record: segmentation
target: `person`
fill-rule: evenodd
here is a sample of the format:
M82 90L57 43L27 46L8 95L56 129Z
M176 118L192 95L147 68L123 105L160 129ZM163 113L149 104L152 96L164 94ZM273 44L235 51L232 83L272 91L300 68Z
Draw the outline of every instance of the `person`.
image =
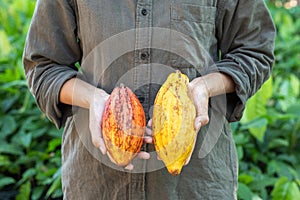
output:
M238 161L229 123L240 120L247 101L270 76L274 59L273 51L274 47L275 29L269 12L263 0L197 0L174 0L170 1L140 0L119 1L115 0L91 0L87 1L69 0L38 0L26 40L23 57L24 68L29 87L39 107L58 128L64 127L62 138L62 183L64 199L110 199L173 199L237 199ZM171 177L165 167L151 168L154 159L151 128L151 115L156 94L161 84L168 74L170 68L180 70L190 78L189 91L197 112L195 127L199 131L192 155L187 161L180 175ZM115 166L112 159L107 158L107 150L103 141L100 125L104 106L111 92L121 80L125 80L140 100L145 111L148 124L142 150L134 161L143 163L141 167L133 162L124 168ZM207 65L205 52L209 55L215 65ZM171 33L170 37L165 38L165 33Z

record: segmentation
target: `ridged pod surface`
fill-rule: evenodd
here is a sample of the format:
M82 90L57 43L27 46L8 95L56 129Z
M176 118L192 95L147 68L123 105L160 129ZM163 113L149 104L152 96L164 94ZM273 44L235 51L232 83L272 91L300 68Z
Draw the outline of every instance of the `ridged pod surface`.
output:
M140 150L143 143L146 122L145 115L143 108L141 104L135 94L127 87L122 84L121 83L120 87L116 87L112 92L106 103L103 114L102 119L102 125L101 123L103 137L106 147L110 155L119 166L127 166Z
M188 77L177 70L176 73L171 73L160 89L156 97L154 105L152 126L153 130L153 137L154 145L158 155L162 160L166 166L170 174L175 175L173 176L180 174L183 166L190 155L191 155L196 136L196 132L194 128L194 122L196 115L196 111L193 103L188 95L188 89L187 85L189 81Z

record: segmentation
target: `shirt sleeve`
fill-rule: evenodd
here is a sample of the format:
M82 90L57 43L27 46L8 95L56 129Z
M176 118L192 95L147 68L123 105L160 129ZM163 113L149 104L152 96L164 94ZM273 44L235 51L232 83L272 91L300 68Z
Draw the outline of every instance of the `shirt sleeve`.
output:
M221 56L220 60L216 65L219 72L227 74L231 76L236 85L235 93L227 95L227 105L226 116L229 121L237 121L241 119L246 102L262 85L269 77L271 72L274 59L274 44L276 32L271 16L263 0L255 0L251 1L245 0L224 0L219 1L217 19L217 29L216 33L219 43L219 48Z
M65 120L70 114L72 110L71 106L63 104L59 102L59 96L60 90L65 81L76 76L78 72L74 64L80 60L81 56L81 52L80 47L77 41L76 32L77 28L74 10L69 2L65 0L58 1L48 0L39 0L37 2L35 10L28 33L23 54L23 64L29 88L42 112L59 128L64 125Z

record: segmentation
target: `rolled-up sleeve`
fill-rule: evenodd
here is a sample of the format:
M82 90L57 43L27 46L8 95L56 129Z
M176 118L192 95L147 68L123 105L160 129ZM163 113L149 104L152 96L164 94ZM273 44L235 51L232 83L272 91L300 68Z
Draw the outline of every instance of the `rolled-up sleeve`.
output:
M217 64L217 70L231 76L236 85L236 90L234 94L228 94L227 103L227 119L230 121L236 121L241 118L246 102L262 85L269 77L271 72L274 59L274 44L276 32L271 16L263 0L256 0L252 1L244 0L226 0L222 1L219 1L219 9L217 19L217 29L216 33L219 41L219 47L221 55L221 59Z
M76 19L72 5L66 0L57 1L49 0L39 0L37 2L35 10L28 33L23 54L23 61L25 73L29 88L42 112L59 128L63 126L66 118L70 114L72 109L71 106L63 104L59 102L59 95L62 85L69 79L77 75L77 68L73 65L81 59L81 52L76 35L77 26L76 25ZM53 14L52 10L55 10L55 14Z

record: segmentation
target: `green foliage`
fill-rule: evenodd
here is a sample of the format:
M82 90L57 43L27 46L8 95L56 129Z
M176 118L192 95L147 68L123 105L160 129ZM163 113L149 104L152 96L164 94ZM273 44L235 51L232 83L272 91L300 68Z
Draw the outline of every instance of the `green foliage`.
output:
M298 78L300 75L300 54L299 56L300 48L300 19L299 21L300 13L300 6L295 7L291 9L279 8L274 7L270 6L274 21L276 25L277 30L276 51L275 49L276 61L276 69L274 72L274 76L280 76L284 77L290 74L295 74Z
M267 110L266 105L270 98L271 98L273 89L272 84L273 82L271 77L253 97L248 100L246 109L245 110L243 118L241 121L242 124L249 129L250 133L257 139L262 142L265 132L267 128L268 121L267 116Z
M53 199L62 195L60 183L60 167L61 163L60 158L61 153L60 150L61 132L56 130L49 122L37 107L35 102L28 89L23 70L22 59L23 48L31 17L33 13L35 4L35 0L0 0L0 56L0 107L0 199L43 199L45 196L48 199Z
M288 180L288 178L286 177L282 177L276 182L275 187L271 194L271 195L273 198L273 200L289 200L300 199L300 195L299 188L296 182Z
M244 116L241 122L232 124L239 158L239 184L238 195L239 199L250 200L258 199L289 200L293 200L300 199L300 155L296 153L300 151L300 90L300 48L300 11L299 7L291 9L269 5L277 30L276 48L275 51L276 60L270 82L266 82L264 86L248 101Z

